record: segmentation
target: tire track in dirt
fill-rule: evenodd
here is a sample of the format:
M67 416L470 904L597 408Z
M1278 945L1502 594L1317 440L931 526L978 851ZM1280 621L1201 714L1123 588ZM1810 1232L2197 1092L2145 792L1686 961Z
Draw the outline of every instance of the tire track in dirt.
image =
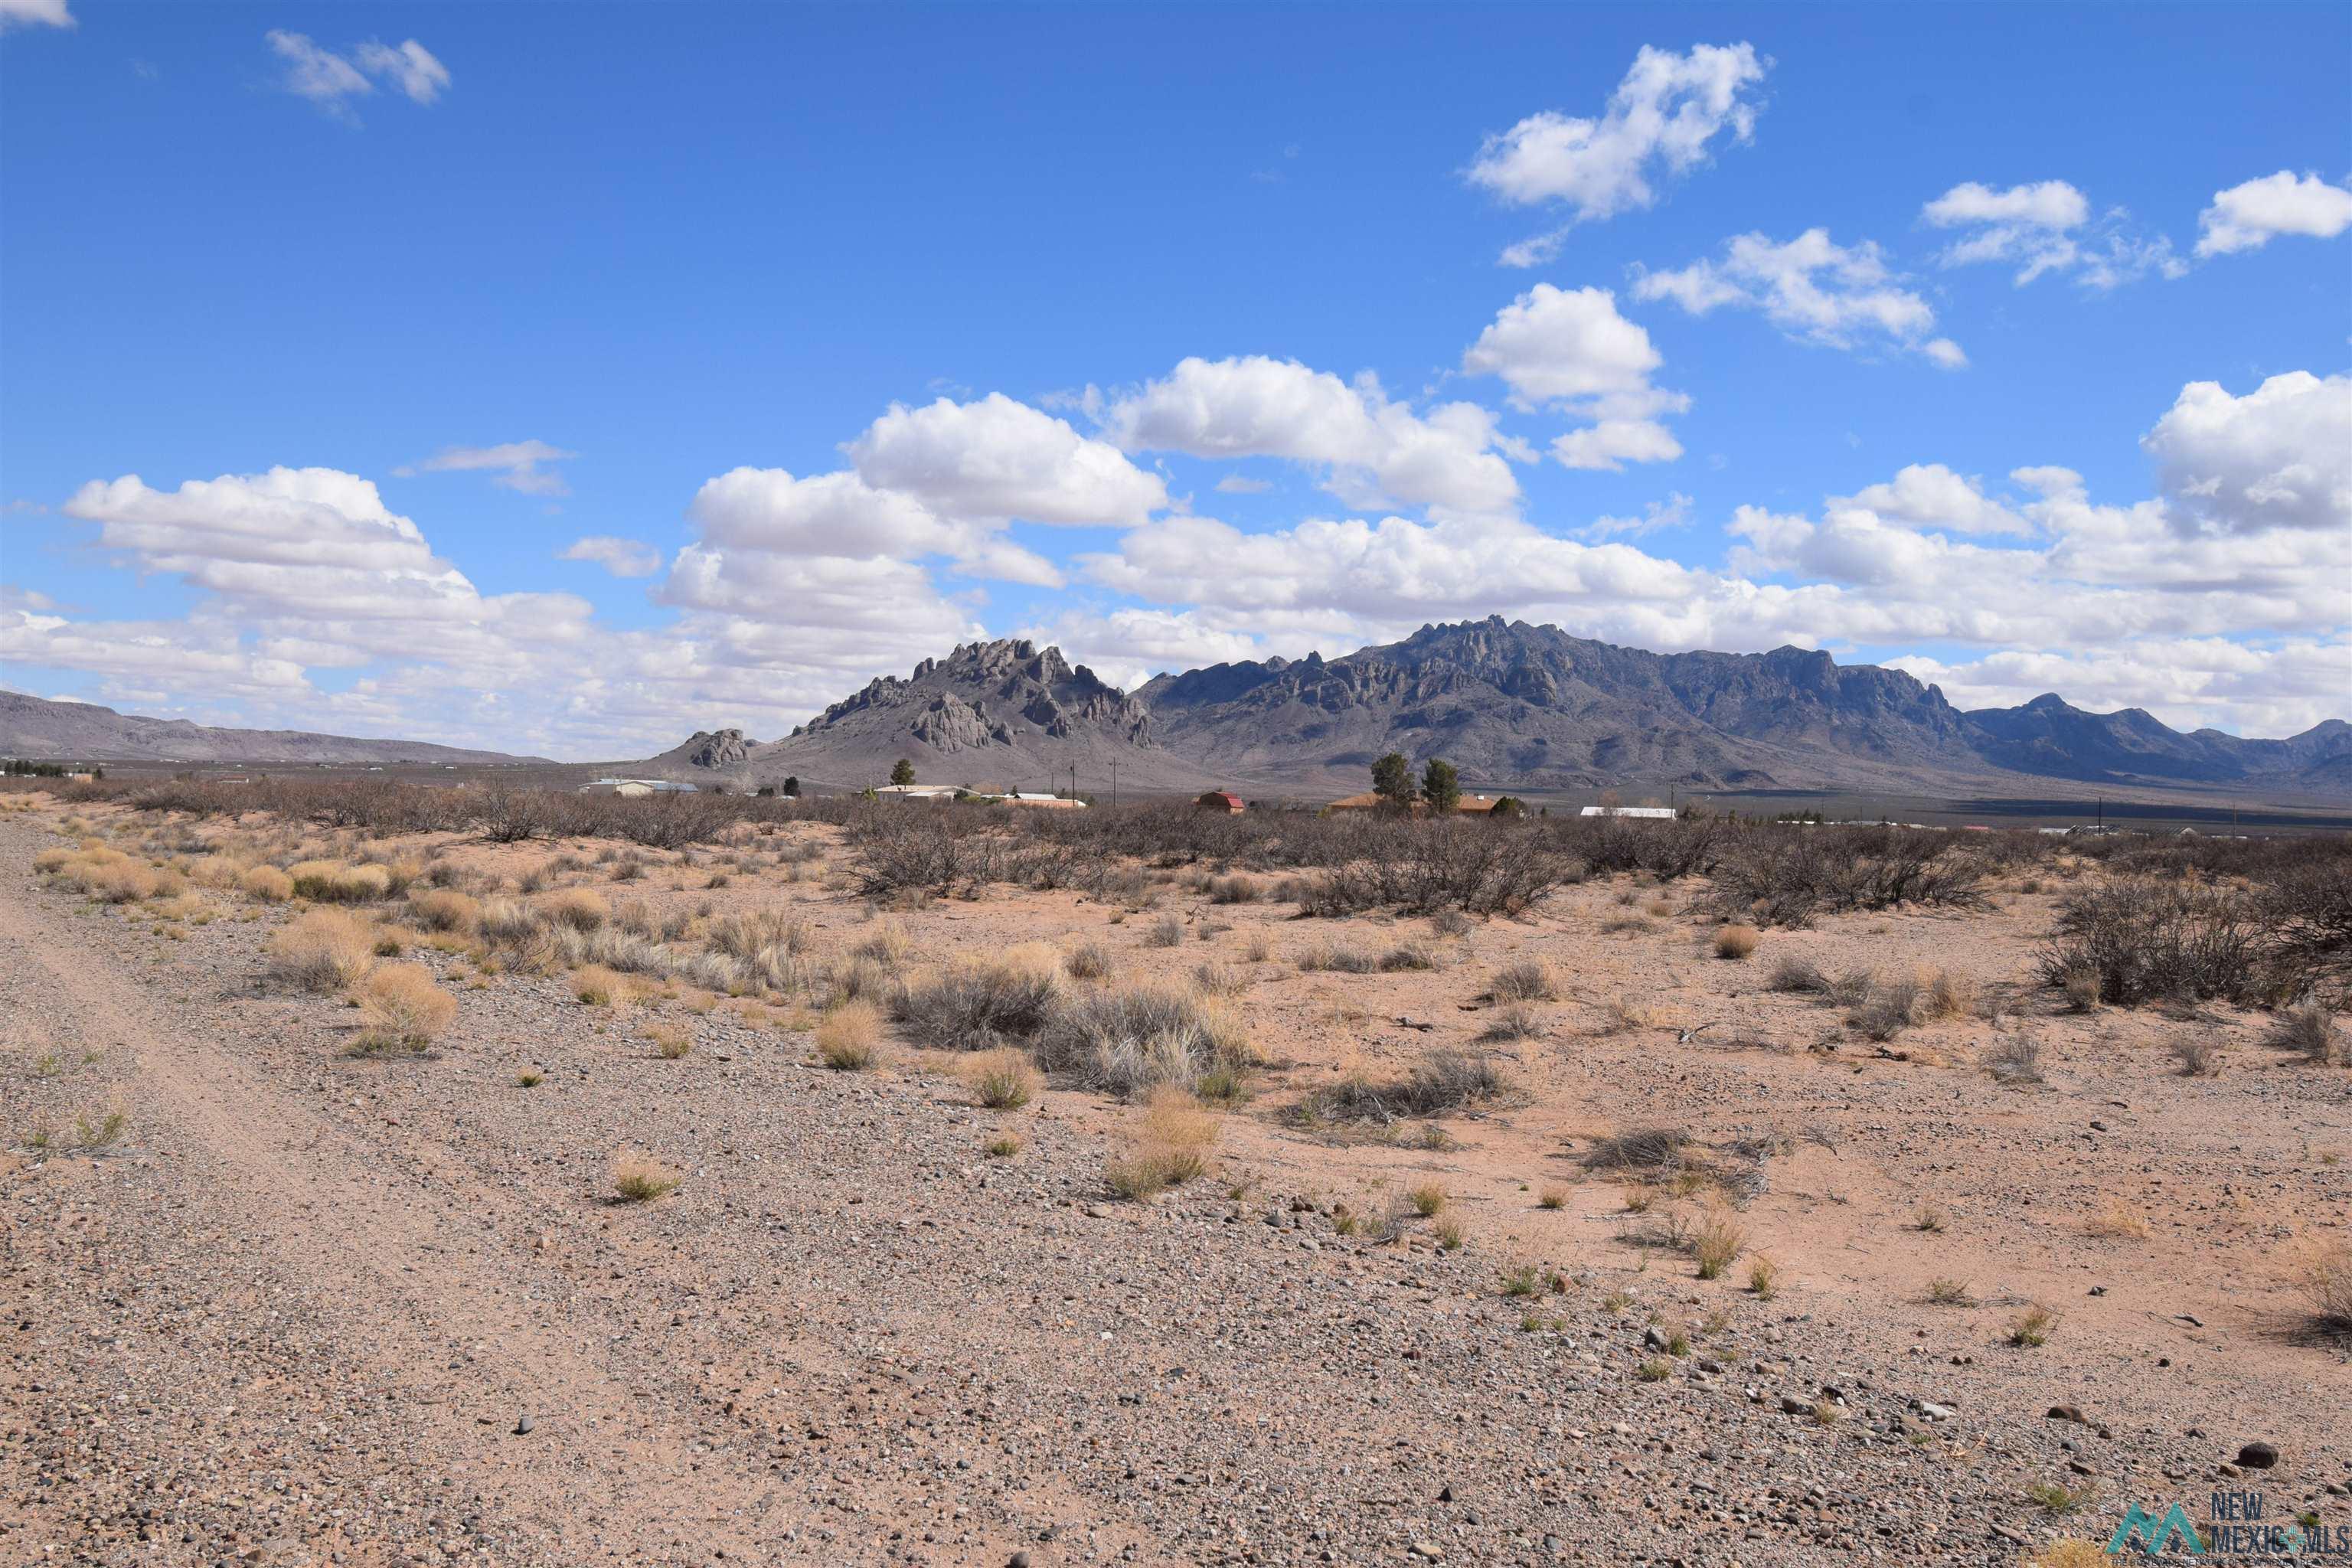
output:
M600 1513L616 1537L603 1544L628 1561L664 1560L657 1538L690 1525L693 1561L706 1560L713 1549L774 1562L786 1523L760 1528L773 1498L769 1477L741 1469L662 1424L658 1408L563 1340L495 1306L513 1280L486 1278L467 1244L482 1239L479 1227L436 1214L435 1199L390 1170L362 1141L261 1079L246 1065L181 1022L188 1005L167 1008L93 953L17 891L0 899L0 948L14 973L68 997L87 1035L131 1044L140 1089L223 1171L212 1193L251 1238L273 1250L289 1277L303 1282L322 1315L352 1322L352 1351L410 1403L429 1407L445 1445L436 1460L463 1461L532 1529L562 1542L567 1562L583 1544L583 1516ZM537 1412L538 1439L507 1436L518 1413ZM473 1377L451 1377L442 1369L470 1352ZM808 1558L839 1560L837 1549Z

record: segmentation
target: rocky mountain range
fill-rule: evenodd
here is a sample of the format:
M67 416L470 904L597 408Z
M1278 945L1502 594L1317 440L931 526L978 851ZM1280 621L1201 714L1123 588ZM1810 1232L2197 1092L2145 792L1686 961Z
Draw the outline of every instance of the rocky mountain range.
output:
M1160 792L1228 785L1264 795L1312 795L1360 789L1370 760L1388 751L1452 760L1471 786L1525 791L1654 787L2032 794L2056 780L2108 790L2352 800L2352 726L2333 719L2289 740L2244 740L2208 729L2183 735L2138 709L2092 714L2050 694L2017 708L1963 710L1907 673L1789 647L1750 656L1700 651L1664 655L1575 637L1557 627L1490 619L1424 627L1406 639L1336 658L1268 658L1163 675L1126 695L1050 648L1014 639L960 647L946 659L923 661L909 679L881 678L774 744L742 748L701 734L658 763L699 747L728 757L688 773L749 786L793 773L816 785L879 783L902 755L923 782L1041 789L1077 770L1082 789L1101 792L1116 762L1122 787Z
M0 753L17 758L79 762L391 764L404 763L474 767L546 763L546 759L405 741L345 737L303 731L211 727L183 721L124 714L102 706L51 700L0 689Z

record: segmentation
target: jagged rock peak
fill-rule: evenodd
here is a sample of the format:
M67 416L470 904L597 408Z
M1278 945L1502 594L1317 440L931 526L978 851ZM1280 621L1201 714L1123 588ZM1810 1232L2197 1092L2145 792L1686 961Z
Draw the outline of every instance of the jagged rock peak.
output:
M860 691L828 709L807 727L811 732L835 727L861 714L906 706L918 710L903 722L914 741L947 751L1014 743L1019 731L1032 730L1060 739L1089 730L1136 744L1148 744L1150 719L1146 708L1081 665L1073 667L1057 647L1040 647L1030 639L1006 638L957 646L945 658L926 658L916 665L910 678L879 677Z
M740 729L730 727L712 731L697 731L685 744L685 762L695 768L718 769L740 764L748 759L751 744Z

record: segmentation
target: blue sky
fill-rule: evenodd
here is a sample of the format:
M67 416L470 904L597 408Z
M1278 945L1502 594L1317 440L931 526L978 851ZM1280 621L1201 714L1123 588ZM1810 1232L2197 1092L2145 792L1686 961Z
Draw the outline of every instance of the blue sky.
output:
M1218 658L1349 650L1434 621L1499 613L1652 648L1811 646L1909 668L1969 707L2059 690L2084 705L2273 734L2352 711L2352 13L2340 6L1268 7L110 5L89 0L0 2L0 682L148 711L613 757L727 722L768 737L870 678L979 634L1049 637L1118 680Z

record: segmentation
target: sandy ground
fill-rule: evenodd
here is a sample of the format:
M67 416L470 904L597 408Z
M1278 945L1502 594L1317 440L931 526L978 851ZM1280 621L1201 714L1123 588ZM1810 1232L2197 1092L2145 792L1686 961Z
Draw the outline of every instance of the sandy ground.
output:
M0 817L0 1561L10 1563L1605 1563L2010 1562L2056 1534L2105 1540L2128 1501L2204 1510L2214 1487L2259 1488L2268 1512L2352 1525L2352 1373L2345 1346L2311 1336L2289 1283L2298 1249L2352 1220L2352 1077L2261 1046L2265 1019L2228 1011L2063 1014L2031 982L2057 892L2003 888L1992 912L1843 917L1718 961L1684 888L1599 880L1451 938L1419 920L1296 921L1286 903L1216 904L1172 881L1149 910L1006 889L895 912L926 961L1034 941L1107 947L1118 981L1233 964L1265 1073L1220 1127L1210 1175L1148 1205L1116 1202L1102 1175L1137 1112L1071 1089L1003 1114L978 1109L948 1058L896 1044L872 1074L814 1066L807 1010L684 994L583 1006L561 977L481 973L462 952L412 950L460 1000L456 1025L423 1059L353 1058L349 1008L266 984L264 942L289 910L199 891L171 919L44 886L29 861L60 838L56 810ZM1285 1117L1304 1091L1343 1072L1396 1073L1435 1047L1477 1047L1495 970L1533 957L1563 977L1534 1037L1495 1047L1517 1090L1508 1105L1445 1119L1441 1141L1309 1133ZM802 827L818 859L729 871L707 850L614 888L591 844L439 847L485 878L515 878L566 851L589 863L555 879L687 910L795 907L835 958L877 917L824 868L845 858L824 829ZM1707 1204L1660 1189L1634 1214L1621 1181L1582 1168L1594 1137L1651 1124L1767 1149L1742 1259L1709 1281L1667 1239ZM1786 954L1840 970L1950 972L1976 991L1976 1009L1873 1047L1824 1004L1764 988ZM1334 1209L1379 1214L1426 1182L1444 1187L1462 1246L1412 1219L1394 1240L1339 1233ZM1328 947L1426 941L1437 970L1356 975L1300 969ZM677 1193L645 1205L610 1200L613 1160L635 1150L683 1173ZM1982 1063L2021 1028L2042 1043L2042 1082L2004 1085ZM2193 1034L2226 1052L2218 1077L2180 1077L2172 1047ZM2033 1302L2059 1314L2040 1349L2008 1343L2008 1326ZM692 1053L664 1060L642 1034L658 1020L690 1031ZM2252 1440L2277 1446L2276 1468L2229 1473ZM121 1131L94 1150L71 1131L114 1110ZM1755 1254L1780 1268L1769 1300L1747 1288ZM1533 1300L1502 1289L1522 1264L1547 1283ZM1149 945L1171 912L1183 942Z

